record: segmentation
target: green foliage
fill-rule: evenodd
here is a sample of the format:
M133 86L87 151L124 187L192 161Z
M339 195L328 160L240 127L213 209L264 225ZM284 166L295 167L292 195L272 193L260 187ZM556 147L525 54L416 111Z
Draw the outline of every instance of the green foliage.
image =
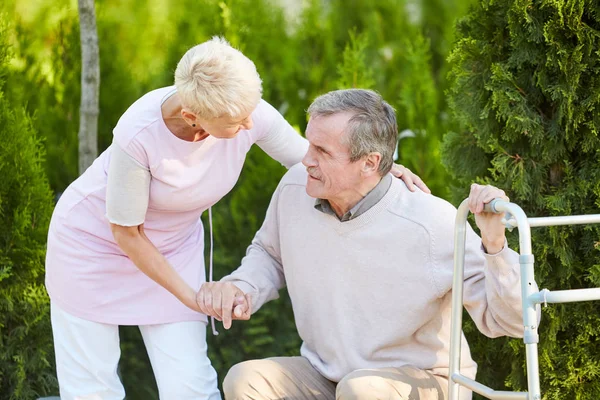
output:
M52 208L52 194L43 170L43 146L33 126L31 118L22 106L9 100L6 95L6 88L10 47L7 42L8 30L5 14L0 14L0 177L0 225L2 229L0 233L0 399L28 399L57 390L53 369L52 337L49 320L49 301L43 285L44 271L45 241Z
M450 101L462 128L444 138L445 163L465 189L473 180L497 185L506 189L512 201L520 205L529 216L596 214L600 205L600 141L598 134L600 119L598 115L600 82L600 8L595 0L576 0L567 2L547 0L528 1L514 0L489 1L485 0L458 24L459 40L450 57L452 63ZM545 399L597 399L600 395L600 351L599 342L600 310L597 303L589 302L550 306L544 309L539 349L542 391ZM552 290L600 286L598 242L600 230L597 226L581 227L534 228L532 240L536 263L536 278L539 284ZM523 345L515 341L490 341L478 335L469 335L476 359L480 364L479 375L490 385L500 389L504 384L515 389L526 389ZM455 190L457 197L466 197L465 190ZM514 233L509 241L516 245Z
M441 197L447 197L449 176L440 166L441 162L440 144L441 138L448 128L447 118L442 118L439 99L440 92L436 86L430 64L430 41L418 32L411 37L402 40L404 51L399 54L400 75L404 77L404 81L399 91L398 108L398 118L400 131L399 144L399 162L417 172L432 189L435 194Z
M39 62L41 48L34 45L39 39L39 32L29 28L29 24L19 19L15 22L15 41L14 45L15 55L12 63L16 66L9 71L11 77L9 81L8 93L14 100L26 106L28 112L36 117L33 122L35 130L42 133L45 140L46 155L45 159L46 173L55 191L62 191L77 175L78 144L77 137L79 114L78 110L80 85L79 72L80 68L79 33L76 15L60 15L48 34L52 42L48 54L44 53L44 62ZM40 22L36 17L30 24L39 26Z
M338 72L339 78L337 83L338 89L355 88L371 89L375 83L373 77L374 73L372 68L367 65L365 51L368 45L367 37L363 34L358 36L355 30L350 30L350 40L344 49L342 62L338 67Z

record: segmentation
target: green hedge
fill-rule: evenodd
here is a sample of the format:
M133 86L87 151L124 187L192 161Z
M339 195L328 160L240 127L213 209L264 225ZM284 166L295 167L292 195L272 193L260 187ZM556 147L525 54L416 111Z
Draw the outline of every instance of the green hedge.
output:
M598 111L600 107L600 5L594 0L555 1L485 0L458 24L458 42L450 57L452 62L450 99L456 119L461 122L462 129L446 136L444 146L445 162L462 184L455 192L459 198L467 195L464 190L472 180L492 183L506 189L511 199L522 207L529 216L573 215L598 213L600 205L600 115ZM596 301L549 306L543 309L539 350L542 391L545 399L600 399L600 307ZM567 226L532 229L533 252L536 258L536 278L541 288L554 290L600 286L600 229L596 226L583 227ZM480 364L479 377L495 388L526 389L524 348L520 341L499 340L491 341L477 334L472 327L470 337L475 358ZM517 247L514 232L510 242Z
M7 42L8 32L6 15L0 13L0 228L0 399L30 399L57 390L53 367L52 337L49 318L49 302L44 286L44 263L46 236L53 205L51 191L44 173L44 148L32 124L31 118L21 105L10 102L7 98L5 91L11 49Z

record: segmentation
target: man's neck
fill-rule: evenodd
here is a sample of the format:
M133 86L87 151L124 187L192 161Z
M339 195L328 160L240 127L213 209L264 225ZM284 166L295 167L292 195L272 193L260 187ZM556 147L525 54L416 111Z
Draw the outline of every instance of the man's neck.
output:
M374 189L381 180L383 178L379 176L373 179L366 181L359 187L346 195L336 198L326 199L329 203L332 209L340 219L344 215L363 199L368 193Z

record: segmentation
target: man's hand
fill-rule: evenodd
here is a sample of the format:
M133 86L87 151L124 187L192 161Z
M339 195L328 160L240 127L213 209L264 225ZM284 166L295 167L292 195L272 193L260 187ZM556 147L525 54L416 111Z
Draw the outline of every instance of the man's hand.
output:
M213 282L209 283L204 283L201 287L196 296L196 302L202 313L216 318L223 322L224 329L229 329L232 324L232 320L249 320L251 316L251 301L250 297L245 295L239 288L232 283L228 282Z
M510 201L504 191L489 185L484 186L482 185L472 184L469 199L469 208L471 212L475 214L476 223L480 230L483 246L488 254L495 254L499 252L503 249L505 240L505 228L501 221L505 214L497 214L489 212L483 212L484 205L496 198L501 198L506 201Z
M394 164L390 172L397 178L401 178L407 186L409 190L414 192L416 190L415 185L420 188L424 192L430 194L431 192L427 185L422 181L420 177L415 174L407 168L403 166L398 164Z

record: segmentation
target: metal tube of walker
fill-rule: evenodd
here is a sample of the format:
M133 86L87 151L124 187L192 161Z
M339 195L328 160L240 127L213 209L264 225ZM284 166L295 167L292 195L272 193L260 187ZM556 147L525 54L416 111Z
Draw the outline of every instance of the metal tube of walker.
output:
M552 303L559 303L576 302L587 301L600 300L600 288L589 288L585 289L575 289L555 291L551 291L544 289L539 292L535 293L530 296L531 301L539 304Z
M524 335L523 340L526 348L527 370L527 375L529 396L529 400L537 400L541 399L541 392L539 380L539 365L537 343L539 342L537 312L537 304L531 297L537 292L534 277L534 258L532 253L531 238L531 232L529 222L524 212L518 205L504 201L500 199L496 199L489 203L490 211L498 213L507 212L511 214L518 224L520 255L519 259L521 272L521 288L523 313Z
M589 215L561 216L551 217L536 217L528 218L529 223L530 227L556 226L561 225L570 225L591 224L600 223L600 214L591 214Z
M493 400L528 400L528 392L517 392L497 391L490 388L478 382L458 374L455 374L452 378L461 385L472 390L474 392Z
M466 228L467 219L469 212L468 199L462 202L458 209L455 221L454 248L454 267L452 293L451 328L450 347L449 351L450 355L449 376L449 400L458 400L460 385L451 378L455 375L460 375L460 365L462 326L463 298L464 264L465 256Z
M533 257L531 250L531 238L530 227L526 215L519 206L499 199L495 199L484 207L484 211L497 213L508 212L513 216L517 223L519 230L521 278L524 332L524 340L526 347L527 358L528 400L539 400L541 397L539 381L539 370L537 348L538 343L536 302L529 297L536 293L534 282ZM449 400L458 400L460 383L454 380L453 376L460 377L460 363L463 299L464 263L467 218L469 212L467 199L462 202L458 209L455 224L454 275L453 284L451 328L450 359Z

